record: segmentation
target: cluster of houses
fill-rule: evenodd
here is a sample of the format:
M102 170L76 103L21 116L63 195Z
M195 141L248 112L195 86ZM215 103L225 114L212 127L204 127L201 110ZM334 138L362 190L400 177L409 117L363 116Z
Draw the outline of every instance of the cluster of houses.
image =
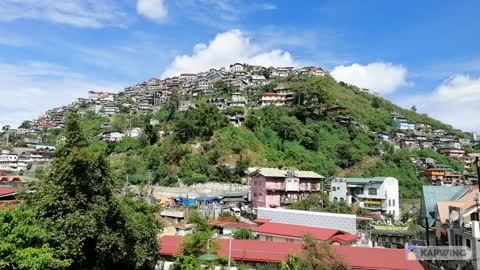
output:
M28 174L33 175L36 169L45 167L48 163L55 155L55 148L50 146L35 145L34 148L13 148L10 150L1 150L0 155L0 172L6 172L22 174Z
M419 150L424 149L430 149L464 164L464 171L456 171L452 168L444 164L439 164L436 160L429 158L424 158L412 157L412 161L424 168L424 175L427 181L433 185L450 185L473 184L477 184L477 175L473 172L475 171L477 154L470 154L466 153L465 148L478 148L480 145L480 141L476 133L473 133L473 139L459 137L458 135L450 134L443 129L433 128L430 124L424 123L414 123L409 121L397 113L392 113L395 130L389 133L385 132L376 132L376 137L380 140L393 144L396 148L403 149Z
M67 113L75 108L81 115L92 112L102 116L109 117L119 113L123 110L144 114L154 112L170 100L171 95L175 93L184 98L204 96L212 96L216 92L215 83L222 81L237 91L231 94L231 98L223 99L212 99L208 101L221 109L233 106L243 107L249 105L265 106L270 105L287 105L292 98L292 92L280 89L263 95L257 100L247 100L247 93L254 93L258 87L268 84L272 79L293 76L299 77L318 76L324 76L328 73L317 67L307 67L296 69L292 67L266 67L235 63L226 68L212 69L206 72L196 73L185 73L173 77L162 79L153 78L133 86L128 87L119 93L113 93L101 91L89 91L87 98L80 98L71 104L49 110L32 122L32 128L28 130L28 133L54 128L63 128ZM178 110L183 111L194 108L195 104L188 99L182 100ZM242 121L243 115L229 117L234 124L239 125Z
M215 237L218 248L213 252L220 256L226 256L230 253L233 260L247 264L279 263L287 259L289 254L301 255L303 238L307 235L311 240L330 244L335 254L344 259L351 269L424 269L419 261L407 261L403 247L418 237L407 225L399 221L400 212L398 190L398 182L395 178L387 177L361 178L338 178L333 181L327 190L324 177L312 171L284 170L273 168L255 167L248 170L250 191L247 199L237 205L242 209L241 214L246 217L243 204L248 204L255 213L250 220L235 214L229 217L210 217L209 223L216 231ZM326 213L287 209L290 204L308 197L313 194L329 194L330 203L343 203L362 208L371 212L366 217L353 214ZM163 260L158 269L168 269L174 260L173 256L180 255L182 251L179 247L183 237L195 232L195 225L185 223L186 217L176 219L175 234L164 234L160 240L160 255ZM239 229L249 229L254 239L246 240L231 239L232 235ZM209 201L203 206L197 202L198 209L202 210L209 205L217 204L222 197L209 196L208 199L201 197L201 201ZM228 206L224 211L233 211ZM227 250L230 241L231 251Z
M426 239L426 245L431 246L459 246L468 247L472 252L472 259L464 261L450 261L444 262L445 269L480 269L480 221L479 217L480 213L480 195L478 186L423 186L422 191L421 205L418 219L418 223L425 229L425 236L421 238Z

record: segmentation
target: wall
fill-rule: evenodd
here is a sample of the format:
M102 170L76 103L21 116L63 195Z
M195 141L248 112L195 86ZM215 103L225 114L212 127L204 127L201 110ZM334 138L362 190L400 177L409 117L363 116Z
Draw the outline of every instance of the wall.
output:
M168 199L168 198L182 195L183 196L197 196L195 197L206 195L220 195L226 192L249 192L249 185L233 184L228 184L212 182L207 182L209 183L198 184L190 186L171 187L159 186L152 186L153 190L153 196L157 199Z

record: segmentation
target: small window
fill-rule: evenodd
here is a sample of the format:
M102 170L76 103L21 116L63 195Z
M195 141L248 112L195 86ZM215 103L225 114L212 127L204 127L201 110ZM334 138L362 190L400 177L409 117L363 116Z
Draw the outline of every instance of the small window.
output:
M395 210L393 210L393 216L395 216Z
M471 240L470 239L466 239L466 246L469 248L471 248Z
M257 197L257 193L254 193L253 196L256 197Z
M375 188L369 188L368 190L368 194L371 195L377 195L377 189Z
M335 204L338 200L338 198L336 197L335 198L334 196L333 201Z
M273 241L273 237L271 236L266 236L266 241Z
M341 203L344 203L345 201L343 197L341 197L340 200Z
M392 202L393 206L395 206L395 199L393 199Z
M332 189L332 191L336 191L336 187L333 186Z
M294 239L287 238L286 241L288 243L293 243L294 241Z

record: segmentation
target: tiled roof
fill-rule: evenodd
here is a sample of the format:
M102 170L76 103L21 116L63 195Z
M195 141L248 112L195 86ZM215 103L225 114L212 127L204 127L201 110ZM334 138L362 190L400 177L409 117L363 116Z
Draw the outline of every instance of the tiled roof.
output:
M418 261L410 261L406 260L404 249L371 248L342 246L333 246L333 250L339 259L343 261L353 269L386 270L419 270L424 269ZM289 254L294 254L301 255L303 248L302 243L286 243L270 242L254 240L237 240L233 239L231 252L232 258L237 261L262 262L278 263L287 259ZM161 241L159 254L165 256L173 256L181 253L181 237L177 236L164 236L159 240ZM229 245L229 239L216 240L219 244L216 253L220 256L228 257Z
M296 225L279 223L271 222L267 222L254 229L253 232L264 234L292 237L297 238L301 238L307 235L311 237L316 240L325 241L334 241L351 242L359 239L358 235L354 235L340 230L312 227Z

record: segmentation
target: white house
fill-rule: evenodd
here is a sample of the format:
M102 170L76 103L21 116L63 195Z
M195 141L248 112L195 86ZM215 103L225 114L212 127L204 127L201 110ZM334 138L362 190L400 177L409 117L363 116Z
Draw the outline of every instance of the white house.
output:
M236 73L239 72L243 72L244 68L242 64L240 63L237 63L230 65L230 69L229 67L230 72Z
M357 205L364 209L381 212L381 214L388 214L392 215L396 218L400 217L398 180L392 177L375 177L371 178L337 178L331 181L331 190L329 198L331 202L344 202L350 205Z
M142 133L142 129L138 127L134 128L133 128L126 130L126 134L124 134L128 137L136 138L140 136Z

